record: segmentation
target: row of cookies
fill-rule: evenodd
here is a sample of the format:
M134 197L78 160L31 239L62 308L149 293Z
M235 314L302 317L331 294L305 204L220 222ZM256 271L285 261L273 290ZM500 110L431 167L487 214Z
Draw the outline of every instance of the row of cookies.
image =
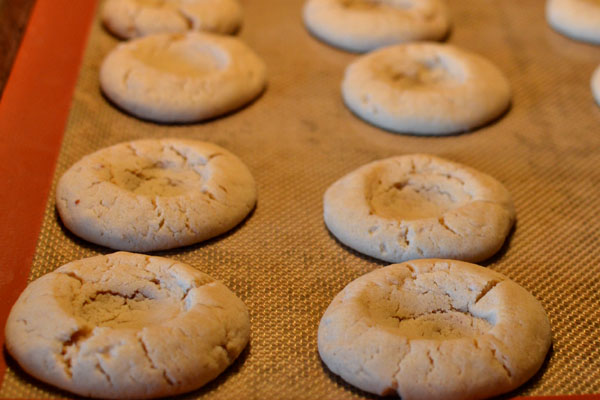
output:
M41 380L80 395L101 398L151 398L174 395L196 389L213 379L235 360L248 343L250 332L248 311L243 302L224 286L191 266L165 258L121 252L71 262L29 284L12 308L6 327L6 346L24 370ZM421 259L378 269L351 282L333 300L320 322L318 336L319 353L328 367L350 383L364 390L382 395L397 393L404 399L480 399L510 391L525 382L540 368L550 344L550 326L542 306L530 293L501 274L473 264L452 260Z
M319 39L335 47L354 52L368 52L387 47L353 63L347 70L342 88L345 102L352 111L365 120L385 129L397 132L435 135L453 133L475 128L499 116L507 107L510 100L509 88L506 79L493 65L477 56L449 46L432 44L392 47L400 43L443 40L447 35L451 25L448 7L442 0L394 2L378 2L351 0L308 0L303 9L304 22L308 30ZM571 38L595 44L600 43L600 5L588 0L548 0L546 6L546 20L555 30ZM406 99L394 94L388 85L381 85L382 79L404 88L424 82L435 84L435 90L449 92L442 96L431 96L421 92L417 98ZM600 65L590 81L593 95L600 106ZM449 120L448 114L455 116L449 121L440 120L442 114ZM465 82L466 86L452 85ZM487 103L480 104L483 97Z
M368 121L389 130L421 134L445 134L472 129L498 117L510 103L510 91L506 79L493 65L477 56L448 46L417 45L383 50L349 66L343 85L344 100L353 112ZM211 35L160 35L154 38L121 46L108 56L101 70L101 85L106 95L119 106L137 117L163 122L193 122L224 114L249 102L263 90L265 83L265 64L246 46L238 41ZM399 4L356 1L310 0L304 6L304 20L308 29L319 38L333 45L347 50L363 52L402 42L444 39L450 27L448 10L442 0L432 0ZM104 25L121 38L132 38L160 33L205 31L220 33L234 33L241 25L241 9L236 0L213 0L206 2L167 2L150 5L131 0L113 0L106 3L103 12ZM597 41L598 7L584 0L554 0L547 3L547 20L558 31L580 40ZM400 98L388 89L390 82L379 89L382 74L395 86L409 86L421 83L434 83L434 91L448 91L445 96L430 96L425 93L416 98ZM593 95L598 98L598 78L592 78ZM481 105L481 98L490 99ZM224 86L228 90L214 90Z
M189 151L179 144L174 146L164 141L154 149L147 149L147 143L130 143L117 150L117 157L123 164L116 167L102 155L93 154L96 163L94 171L90 171L80 165L75 169L77 174L82 173L75 181L83 182L80 178L84 175L90 177L84 189L91 190L92 194L63 196L56 202L60 212L59 202L69 206L76 212L83 211L84 218L91 219L107 216L114 218L117 229L111 230L104 224L94 236L115 235L113 242L135 246L139 240L131 240L131 236L124 237L118 228L140 230L130 234L150 238L153 243L163 243L174 238L177 245L172 246L185 245L186 235L191 233L196 234L203 229L196 227L191 220L185 220L188 215L197 216L196 212L182 211L181 204L172 199L187 195L183 192L201 192L193 199L202 204L224 204L229 185L216 186L210 183L213 174L217 174L211 164L222 156L229 159L229 154L223 149L209 149L198 155L199 151ZM79 273L80 267L76 269L71 266L59 272L67 276L67 282L61 282L60 287L77 287L77 280L84 289L85 295L76 294L77 302L82 307L81 313L87 317L91 315L104 315L98 325L102 328L110 327L111 321L116 320L115 325L120 324L137 329L137 324L155 323L160 322L151 318L149 309L158 305L142 305L150 298L160 298L162 302L158 306L165 309L167 315L173 315L168 311L171 306L171 300L178 300L184 304L174 305L174 309L182 308L198 315L210 307L230 309L222 305L228 301L219 302L209 295L200 294L200 288L213 287L207 277L194 277L189 280L177 278L174 284L169 278L185 275L184 268L171 262L156 260L151 257L140 258L117 252L108 262L104 257L89 262L89 269L95 273ZM150 375L157 385L148 387L147 392L126 391L121 390L115 395L108 390L101 396L112 396L121 397L125 395L135 397L163 395L180 391L164 392L162 387L176 386L181 391L191 389L185 385L192 381L196 385L206 381L205 375L215 374L216 368L210 373L199 371L192 378L176 375L180 371L188 371L184 368L178 369L159 356L163 354L173 354L171 349L154 346L160 340L149 330L145 330L143 335L132 335L131 340L123 340L123 346L109 346L109 351L98 357L94 351L106 348L107 344L101 334L108 333L110 329L97 329L88 325L75 325L71 330L63 331L51 342L57 352L51 352L52 357L63 357L66 374L75 374L80 379L87 380L86 385L78 393L93 395L94 380L104 382L114 380L125 384L139 380L145 380ZM479 319L460 321L450 326L477 324L477 332L486 331L489 327L485 322L496 326L496 318L505 321L506 310L510 310L514 306L494 297L502 285L495 289L499 282L503 282L506 278L491 275L480 279L477 284L468 284L456 289L457 292L472 291L472 298L465 300L463 294L454 297L445 307L439 307L439 296L445 301L445 293L433 293L430 301L431 307L416 306L420 313L411 310L405 311L409 318L402 317L394 311L382 319L386 321L406 321L410 324L419 319L427 319L433 333L441 326L440 321L435 321L435 314L447 314L449 319L462 318L463 313L481 315ZM399 272L392 273L390 269L385 269L385 282L399 281L398 276L406 278L410 272L412 279L404 279L409 287L420 280L429 280L435 282L421 287L433 291L443 287L457 287L454 277L463 281L465 276L478 275L468 268L452 262L434 262L429 264L413 263L400 267L395 267ZM244 311L239 311L231 318L241 321L236 328L225 328L225 337L211 334L214 340L208 348L209 355L201 365L228 365L222 360L235 358L247 340L247 325L244 321ZM495 340L487 340L479 342L474 341L470 349L446 349L438 355L446 354L448 358L452 358L457 354L463 354L475 348L486 354L488 364L497 364L493 376L503 371L504 376L515 375L514 381L522 381L525 374L518 373L522 368L529 373L536 370L531 366L513 368L512 359L504 363L497 361L510 356ZM375 384L359 376L356 385L372 391L381 392L397 391L407 398L424 396L423 392L417 392L438 383L433 378L427 382L396 373L386 382ZM438 359L434 349L423 349L419 351L399 351L396 355L409 354L404 361L389 359L383 361L394 369L400 369L402 362L407 363L401 366L413 371L423 367L424 356L435 358L436 363L430 370L436 370L435 366L444 366L443 357ZM404 190L413 194L423 189L431 192L431 186L437 186L437 183L418 182L419 178L414 176L396 188L396 178L384 175L387 183L399 191ZM177 349L189 354L195 354L197 342L188 347L184 337L193 336L203 337L208 334L187 328L188 324L196 324L196 320L188 322L176 317L177 323L181 323L185 328L176 325L173 329L178 332L182 332L181 340L187 345ZM386 204L394 192L386 194L383 186L374 185L374 203L378 209L378 214L393 213ZM112 187L103 183L108 181L128 191L142 195L159 193L155 203L143 201L132 201L132 196L119 197ZM135 369L125 371L118 369L117 357L125 354L131 355L132 359L139 360L140 372ZM344 346L334 340L332 345L327 338L340 336L336 334L327 333L327 329L323 328L325 333L321 334L326 339L320 340L320 349L332 348L334 354L344 353L338 350ZM253 206L256 196L255 191L253 199L250 194L251 190L243 190L247 194L246 201L241 201L239 214L234 220L242 219ZM323 325L342 332L346 330L345 320L329 322L336 319L331 316L332 312L328 312L323 320ZM126 313L119 317L106 311L114 309L104 305L114 303L134 312L135 319ZM343 355L340 368L353 371L357 366L364 367L349 359L357 355ZM111 280L115 272L122 269L127 270L122 273L132 285L123 285L120 280ZM426 171L438 179L446 179L451 183L458 178L454 176L446 177L434 169ZM212 234L226 226L238 223L228 220L224 222L220 221L215 228L209 229ZM140 216L141 211L155 213L148 219L149 227L145 227ZM449 190L450 195L443 194L445 190L433 189L433 198L437 195L453 198L455 190ZM530 324L544 327L543 318L537 309L536 319ZM370 374L381 377L380 366L373 364L374 371L365 370ZM126 212L118 213L111 212L116 204L125 206ZM448 270L460 270L450 278L439 278L439 275L447 275ZM137 270L130 271L127 266L143 264L142 273ZM228 316L212 315L209 317L221 321L229 321ZM440 375L439 382L448 381L450 377L437 372L431 376ZM19 323L24 326L32 323L32 318L21 318ZM445 218L438 222L441 227L448 226L455 229ZM134 161L137 154L150 155L143 161ZM337 371L334 365L339 362L335 360L331 362L330 368L345 377L345 373ZM405 342L405 346L418 348L420 342ZM515 329L512 325L500 325L502 331ZM356 349L355 340L349 338L350 350ZM361 355L368 361L377 358L366 353ZM415 383L415 389L408 389L404 381ZM142 284L135 286L136 278L143 274ZM98 308L92 312L83 308L91 304ZM547 338L536 342L536 346L542 348ZM477 387L489 387L489 381L482 381ZM481 362L481 358L475 357L471 368ZM352 307L341 313L346 314L356 312ZM467 195L459 194L455 196L460 202ZM228 303L236 303L235 308L242 309L240 304L231 299ZM99 265L108 265L109 272L105 272ZM99 194L108 194L108 199L99 199ZM451 332L450 336L457 334L467 337L463 332ZM510 226L513 219L509 218L503 223ZM222 327L210 327L213 329L223 333ZM497 392L490 391L477 396L490 395ZM367 295L376 297L380 295L368 291ZM131 224L124 223L131 217L135 218ZM322 350L323 358L327 359L327 350ZM429 160L429 164L436 164L440 160ZM417 243L411 235L406 240ZM359 303L363 301L362 294L357 296ZM438 205L437 199L432 199L431 204ZM481 202L486 203L489 199L481 197ZM234 345L230 342L231 338L237 339ZM191 361L184 358L183 365ZM244 183L239 186L247 188L248 184ZM442 336L447 337L446 333L437 332ZM415 363L413 358L423 358ZM173 357L179 366L179 358ZM439 284L445 279L446 286ZM500 303L500 312L495 311ZM345 293L344 298L353 297ZM241 334L230 334L232 330ZM82 198L91 199L85 203ZM417 246L422 252L424 246ZM382 333L374 333L376 338ZM448 391L441 395L449 396ZM202 298L196 302L191 299ZM477 305L480 299L486 299ZM421 167L421 160L416 161ZM115 384L115 389L122 386ZM68 188L72 185L61 185ZM512 296L519 299L523 296ZM417 325L423 326L420 320ZM163 293L161 297L155 293ZM382 339L378 343L386 343ZM528 341L525 348L530 347ZM92 318L93 323L99 322ZM361 384L362 380L369 383ZM367 278L376 280L382 278ZM492 336L499 333L496 330ZM443 371L449 368L439 368ZM503 391L510 390L503 387ZM512 295L514 291L508 291ZM382 297L386 295L384 290ZM162 301L163 297L168 300ZM222 297L227 295L216 295Z
M149 398L169 396L193 390L213 379L237 358L250 339L249 313L244 303L222 284L190 266L161 258L121 252L72 262L30 283L12 309L6 327L6 347L25 371L39 379L80 395L101 398ZM248 169L238 158L219 146L191 141L149 141L114 146L84 157L62 177L56 191L56 206L66 227L85 239L113 248L148 251L184 246L219 235L241 222L256 204L256 185ZM197 2L147 2L112 0L104 2L103 25L119 38L145 37L120 44L106 58L99 75L104 94L118 106L139 117L164 122L185 122L214 117L239 107L260 94L265 84L265 64L241 41L220 34L234 33L241 24L241 8L237 0L213 0ZM183 34L192 28L214 32Z
M303 14L306 26L318 38L336 47L355 52L366 52L382 47L403 42L418 41L436 41L444 39L448 34L451 25L448 7L443 0L404 1L400 2L386 2L351 0L308 0L304 7ZM546 0L546 19L553 29L571 38L595 44L600 44L600 7L595 1L581 0Z
M549 24L558 32L573 39L593 44L600 44L600 4L597 2L582 0L548 0L546 8L546 17ZM591 88L594 98L600 107L600 64L594 72L591 79Z
M336 47L355 52L371 52L352 63L347 67L342 85L342 94L345 104L359 117L381 128L395 132L430 135L447 135L476 128L500 116L507 108L510 102L510 85L501 71L483 57L447 44L436 44L428 41L445 39L451 26L448 8L443 0L434 0L399 2L380 2L321 0L310 0L305 3L303 17L306 28L319 39Z
M242 41L230 35L238 30L242 21L242 10L238 0L176 1L149 3L132 0L111 0L104 3L102 18L104 26L112 33L121 38L129 40L119 45L107 55L100 69L100 83L104 94L116 105L136 117L164 123L190 123L223 115L244 105L258 96L266 86L266 68L264 62Z
M369 255L392 261L412 260L405 264L393 265L359 278L336 297L319 326L319 351L329 368L360 388L382 394L395 389L403 398L485 396L506 392L524 382L540 367L550 342L550 327L542 307L531 295L505 277L471 264L446 260L413 260L427 256L475 260L487 258L500 247L514 220L514 211L507 190L491 177L460 165L431 156L413 155L374 162L337 181L324 195L325 224L341 241ZM165 259L127 253L118 253L73 262L33 282L20 297L7 322L7 348L28 373L57 386L86 396L146 398L180 393L198 388L214 377L235 359L249 339L248 312L242 302L223 286L190 267ZM185 245L214 236L238 223L253 207L257 197L251 173L234 155L214 145L186 140L141 140L116 145L84 157L64 174L57 187L57 208L66 226L79 236L112 248L148 251ZM467 371L482 363L488 367L479 379L469 375L455 376L443 365L459 354L471 354L462 360ZM403 364L422 367L425 354L438 360L430 366L446 372L435 379L415 372L410 376L395 369ZM372 351L360 341L374 335L377 348L391 346L398 352ZM123 357L140 360L123 370ZM199 323L203 317L218 321L217 326ZM169 341L157 339L164 331L173 332ZM535 353L522 358L522 346ZM52 360L59 360L51 369L42 367ZM452 343L451 347L440 351L439 343ZM369 325L369 335L357 328ZM355 374L356 368L368 374ZM375 296L365 303L364 296ZM200 361L201 368L190 367Z
M505 111L510 102L510 88L507 80L496 67L481 57L451 46L421 43L388 47L355 61L347 69L342 88L344 101L352 111L364 119L382 128L398 132L441 135L473 129L495 119ZM120 46L107 57L101 69L100 80L104 93L121 108L138 117L161 122L193 122L221 115L248 103L265 88L265 64L246 46L235 39L203 34L172 35L165 34L134 41ZM304 7L305 25L320 38L339 47L356 51L368 51L391 43L443 38L449 27L448 14L443 2L436 0L402 6L355 1L343 2L324 0L310 0ZM172 15L175 2L162 4L159 8L148 7L122 14L139 16L141 24L156 13ZM107 2L104 19L106 27L115 26L113 14L114 2ZM152 32L137 27L137 19L131 19L127 25L138 37ZM195 30L202 29L202 24L189 24L188 29ZM347 43L361 43L365 40L368 46L351 47ZM176 11L183 16L188 11L189 5ZM178 31L182 30L163 26L162 31ZM592 81L593 92L597 97L596 82ZM128 0L120 6L139 3ZM547 10L554 9L551 2ZM119 32L123 29L109 29Z
M416 260L427 256L476 261L486 259L501 246L514 220L514 209L508 192L493 178L429 156L406 156L374 162L358 169L333 184L325 194L324 216L328 228L341 242L365 254L391 262L410 261L386 267L363 276L351 283L334 299L321 320L318 338L319 354L330 370L361 389L381 395L397 393L404 399L437 398L484 398L508 391L523 383L540 368L551 341L551 329L543 308L531 295L517 285L522 294L495 291L486 313L477 310L478 301L496 290L498 280L491 277L494 272L447 260ZM474 129L500 116L510 104L510 88L507 80L496 67L483 58L448 45L428 43L391 44L419 39L438 40L446 35L449 24L445 7L438 1L409 2L400 4L350 1L309 0L304 7L304 21L310 31L321 40L346 50L362 52L377 49L355 61L347 68L342 86L342 95L347 106L367 122L395 132L440 135ZM510 353L511 344L525 340L528 344L518 352L531 352L530 358ZM398 24L402 19L418 26L408 33L400 31L410 24ZM509 339L505 332L521 331L519 336ZM508 306L508 297L523 299ZM472 273L484 282L474 285ZM497 329L504 331L502 335L490 333ZM501 309L508 313L500 318Z

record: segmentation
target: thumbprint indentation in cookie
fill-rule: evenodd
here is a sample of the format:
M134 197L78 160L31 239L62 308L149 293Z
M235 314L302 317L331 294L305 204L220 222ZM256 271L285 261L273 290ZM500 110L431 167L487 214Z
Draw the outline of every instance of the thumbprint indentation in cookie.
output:
M116 164L113 176L112 183L120 187L137 195L171 197L182 195L195 188L201 191L202 181L202 175L197 169L191 168L183 168L158 162L156 162L135 169L131 169L124 166L121 168Z
M360 389L381 395L397 393L402 399L483 399L510 391L530 378L541 366L551 342L551 330L548 319L540 303L526 290L495 271L472 264L453 260L425 259L396 264L375 270L349 283L333 300L321 319L318 332L319 354L329 369Z
M441 57L437 56L433 56L419 60L406 60L399 63L394 63L384 64L379 72L379 76L381 80L391 83L395 87L401 89L414 88L419 86L453 84L462 82L464 78L463 73L457 68L453 68L449 62Z
M476 296L472 293L466 297L460 294L454 293L447 287L444 281L446 274L438 272L422 275L413 279L408 279L399 285L392 285L385 287L379 287L379 292L365 290L361 294L364 310L373 323L399 336L405 337L410 340L415 339L428 339L445 340L476 336L484 334L495 326L495 314L477 315L470 312L470 307L491 290L499 282L491 281L481 288L481 296Z
M149 66L155 69L165 73L181 76L197 77L221 70L225 69L229 63L229 59L226 53L217 47L207 43L201 43L186 39L186 35L173 35L164 48L157 48L151 41L140 41L137 46L132 47L132 54L136 59Z
M394 284L378 284L378 290L363 290L359 297L364 312L373 324L384 328L393 334L410 339L448 340L483 335L496 325L496 313L479 314L471 311L475 305L497 285L500 281L491 279L486 282L470 283L470 291L462 291L461 284L448 280L448 271L433 271L408 278Z
M359 11L363 11L377 9L381 8L383 2L376 0L341 0L340 2L341 6L345 8Z
M168 320L177 316L182 311L180 300L170 297L166 297L158 300L137 291L130 296L111 291L98 291L87 297L81 306L76 310L76 314L85 320L93 326L106 327L117 329L141 329L150 326L159 325Z
M406 221L430 218L438 218L448 211L465 205L472 197L463 189L460 181L450 176L440 175L435 176L425 175L414 175L390 184L384 184L380 179L373 182L370 193L367 193L367 199L371 208L371 212L384 218L402 221Z
M492 325L484 319L478 318L468 313L458 311L446 310L437 311L405 319L398 317L393 317L398 319L399 323L397 330L399 334L411 339L456 339L464 337L473 337L483 334L492 328Z
M167 6L171 3L167 0L135 0L135 2L139 4L144 6L155 7L162 7Z
M415 4L413 0L340 0L340 4L345 8L360 11L375 10L379 10L388 8L403 9L408 9L413 8Z
M117 161L111 166L110 171L105 171L108 175L107 180L123 189L139 195L152 197L156 196L167 197L173 197L183 195L190 191L202 191L206 180L204 169L208 162L219 155L219 153L211 154L206 158L191 154L185 154L174 146L164 146L159 157L154 157L150 154L142 155L131 145L129 150L137 157L134 161L127 159Z

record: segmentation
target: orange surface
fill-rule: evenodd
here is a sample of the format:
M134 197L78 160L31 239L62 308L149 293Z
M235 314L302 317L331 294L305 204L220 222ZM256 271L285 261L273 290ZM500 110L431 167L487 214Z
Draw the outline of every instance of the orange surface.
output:
M26 285L44 211L78 72L89 30L96 6L97 0L74 1L70 0L37 0L0 104L0 197L1 212L0 217L0 244L2 242L0 284L0 343L4 343L4 325L11 306ZM0 375L3 380L6 363L3 355L0 359Z

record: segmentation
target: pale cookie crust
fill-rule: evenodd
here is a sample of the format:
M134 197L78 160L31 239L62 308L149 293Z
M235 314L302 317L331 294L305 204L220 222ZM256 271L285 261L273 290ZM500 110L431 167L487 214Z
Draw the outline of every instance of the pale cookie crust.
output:
M600 66L598 66L595 70L592 76L591 81L591 88L593 96L598 105L600 106Z
M490 176L463 165L430 155L416 154L394 157L369 163L343 177L328 188L324 197L324 220L329 230L343 243L360 252L379 259L391 262L399 262L420 258L449 258L470 261L478 261L488 258L500 249L515 220L515 210L509 193L502 184Z
M546 18L550 26L560 33L573 39L594 44L600 44L600 0L548 0L546 4Z
M391 265L366 274L347 285L334 299L322 318L318 333L318 346L321 357L330 370L348 382L366 391L382 395L396 392L403 400L420 399L480 399L507 392L519 386L532 377L542 364L551 342L551 327L542 305L526 290L501 274L476 265L458 261L428 259Z
M256 200L256 187L254 179L246 166L232 153L212 143L178 139L142 140L118 144L98 151L84 157L72 166L59 180L56 192L56 205L64 225L75 234L91 242L115 249L141 252L167 249L192 244L214 237L231 229L243 220L254 207Z
M447 44L425 43L409 43L381 49L361 57L347 67L342 85L342 95L347 106L357 115L368 122L387 130L404 133L438 135L450 134L472 129L488 123L501 115L509 107L511 95L509 83L500 70L483 57Z
M231 34L238 30L242 22L242 8L237 0L109 0L103 5L102 20L107 29L121 39L130 39L151 34L162 33L182 33L188 31L204 31L225 34Z
M100 85L107 97L126 111L138 117L158 122L179 123L194 122L222 115L248 103L262 92L266 83L266 67L262 60L247 46L237 38L204 33L192 32L185 34L163 34L149 36L120 44L104 59L100 71Z
M422 40L442 40L446 35L449 28L449 18L447 9L444 1L438 0L308 0L305 4L303 13L305 26L319 39L333 46L355 52L366 52L380 47L403 42Z
M188 265L164 258L120 252L71 262L29 284L11 310L6 327L6 348L26 372L43 381L83 396L106 398L150 398L174 395L196 389L213 379L235 360L249 341L249 316L246 306L227 287Z

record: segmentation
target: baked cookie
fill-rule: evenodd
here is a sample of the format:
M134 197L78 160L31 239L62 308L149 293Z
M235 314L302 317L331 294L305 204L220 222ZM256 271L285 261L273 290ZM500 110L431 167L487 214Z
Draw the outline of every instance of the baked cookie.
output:
M324 220L329 230L344 244L364 254L390 262L399 262L420 258L449 258L470 261L478 261L488 258L500 249L515 220L515 211L510 195L503 185L490 176L463 165L430 155L416 154L394 157L369 163L346 175L328 188L324 197Z
M595 70L592 76L591 81L591 88L593 96L598 105L600 106L600 66L598 66Z
M596 0L548 0L546 4L546 18L550 26L555 30L564 35L576 40L587 42L594 44L600 44L600 1Z
M449 28L449 18L445 3L441 0L308 0L305 4L303 13L305 26L319 39L333 46L354 52L366 52L380 47L403 42L422 40L441 40L446 36Z
M249 341L249 315L244 303L222 284L188 265L164 258L121 252L71 262L29 284L12 308L6 327L6 348L26 372L45 382L80 395L101 398L150 398L170 396L196 389L213 379L235 360Z
M142 252L167 249L193 244L216 236L231 229L243 220L254 207L256 200L256 188L254 180L247 167L232 153L214 144L192 140L164 139L160 140L142 140L118 144L98 151L84 157L72 166L59 180L56 191L56 205L64 225L76 235L91 242L115 249Z
M551 328L544 310L539 302L523 288L499 273L476 265L458 261L429 259L416 260L379 269L360 277L345 287L333 300L321 320L318 333L318 348L321 357L330 370L351 384L366 391L382 395L397 393L403 400L420 399L481 399L510 391L527 381L542 365L551 342Z
M266 83L266 69L262 60L248 47L238 39L232 37L203 33L191 32L186 34L163 34L148 36L118 45L103 61L100 71L100 86L107 97L124 110L138 117L158 122L175 123L194 122L222 115L248 103L261 93Z
M102 13L102 21L108 30L121 39L127 39L159 33L181 33L189 31L205 31L223 34L231 34L238 30L242 22L242 8L237 0L107 0L104 5Z
M482 57L450 45L431 43L410 43L380 49L359 58L347 67L342 85L342 95L347 106L357 115L368 122L387 130L404 133L438 135L452 134L478 127L498 117L508 108L511 96L509 83L499 69Z

